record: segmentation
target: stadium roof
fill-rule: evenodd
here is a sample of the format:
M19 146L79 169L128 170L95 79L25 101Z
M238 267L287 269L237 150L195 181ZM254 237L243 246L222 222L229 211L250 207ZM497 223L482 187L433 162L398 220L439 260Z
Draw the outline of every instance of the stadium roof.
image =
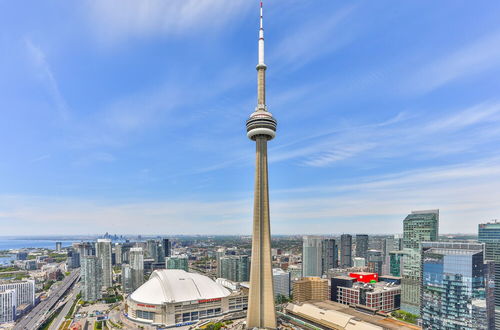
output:
M136 302L151 304L157 304L198 300L221 298L230 295L230 291L206 276L198 274L185 272L184 270L172 269L167 269L163 270L155 270L150 277L150 279L131 294L130 298Z

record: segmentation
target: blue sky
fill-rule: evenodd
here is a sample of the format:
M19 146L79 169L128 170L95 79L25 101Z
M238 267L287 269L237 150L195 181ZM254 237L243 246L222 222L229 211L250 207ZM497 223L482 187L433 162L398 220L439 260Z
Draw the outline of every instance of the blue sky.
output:
M3 235L123 233L164 234L249 234L251 229L255 145L245 137L244 121L255 108L258 18L258 0L171 0L35 1L27 2L0 1L0 228ZM500 3L460 1L395 1L267 0L264 5L269 109L279 121L277 138L269 143L272 232L278 234L396 233L402 231L402 219L412 210L437 208L441 209L441 233L476 232L478 223L500 217Z

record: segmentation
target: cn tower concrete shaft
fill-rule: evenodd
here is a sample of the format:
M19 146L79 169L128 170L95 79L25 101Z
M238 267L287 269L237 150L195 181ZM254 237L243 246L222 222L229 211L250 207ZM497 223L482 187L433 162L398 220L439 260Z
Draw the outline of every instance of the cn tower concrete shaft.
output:
M253 227L252 252L250 282L250 289L247 320L247 328L273 329L276 328L276 320L272 271L269 205L268 180L267 151L267 137L256 137L256 162L255 185Z
M276 317L274 297L271 250L271 240L270 221L268 179L267 142L275 137L277 122L267 110L265 98L265 75L267 67L264 62L264 36L262 6L261 1L259 40L259 59L257 67L257 106L246 123L248 137L256 143L256 163L253 222L252 251L250 279L250 287L247 316L247 329L276 329Z

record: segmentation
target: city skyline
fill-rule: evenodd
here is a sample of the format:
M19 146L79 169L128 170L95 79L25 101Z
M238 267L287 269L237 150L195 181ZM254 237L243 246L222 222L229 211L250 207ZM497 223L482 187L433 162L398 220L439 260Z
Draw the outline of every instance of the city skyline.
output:
M159 1L149 1L150 9L132 1L123 1L118 15L115 2L75 4L56 2L49 4L33 3L29 13L16 3L0 4L1 47L10 51L0 54L0 107L3 118L0 124L0 183L0 226L4 235L93 234L120 229L121 234L137 233L137 222L156 229L141 228L141 232L173 234L250 234L252 217L253 147L240 132L250 108L254 108L255 2L241 0L212 2L191 0L168 6ZM440 209L440 233L476 233L477 225L499 217L500 167L499 141L500 101L496 95L500 68L500 34L497 25L500 3L469 5L450 2L441 7L415 1L399 4L380 2L343 6L323 0L313 3L277 0L266 3L269 20L269 47L268 104L280 122L280 137L269 147L271 214L274 234L363 233L402 233L402 219L413 210Z

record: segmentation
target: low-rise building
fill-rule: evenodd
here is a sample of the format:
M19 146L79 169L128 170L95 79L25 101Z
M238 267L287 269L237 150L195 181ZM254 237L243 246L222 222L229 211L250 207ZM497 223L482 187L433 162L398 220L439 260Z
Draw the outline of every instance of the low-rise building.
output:
M331 300L343 304L356 307L361 306L374 311L379 311L388 312L399 308L401 291L400 286L397 282L393 281L383 282L378 282L371 280L365 281L370 275L359 275L359 273L348 276L339 276L331 278ZM358 277L352 276L353 275L358 275Z
M328 280L317 277L306 277L293 283L293 299L295 303L300 303L312 300L329 300L328 284Z

